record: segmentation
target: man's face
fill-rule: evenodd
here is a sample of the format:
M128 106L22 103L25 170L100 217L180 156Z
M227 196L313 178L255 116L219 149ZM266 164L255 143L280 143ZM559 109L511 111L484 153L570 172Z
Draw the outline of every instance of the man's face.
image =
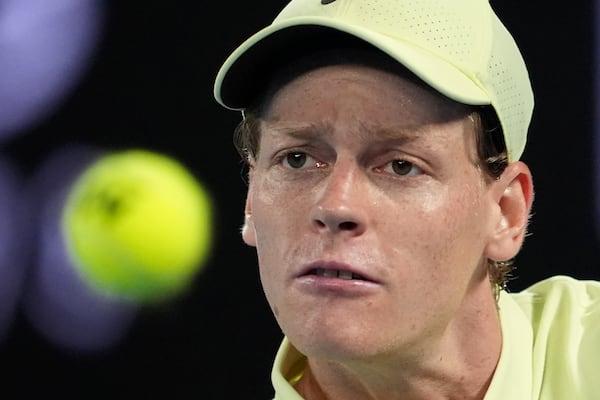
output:
M439 342L446 331L468 321L470 315L493 300L485 266L486 250L498 213L491 187L486 183L476 163L475 128L464 107L454 104L402 77L371 68L345 65L321 68L298 77L277 92L262 128L260 152L252 162L247 207L249 218L243 232L244 240L257 248L261 279L269 303L283 331L300 351L310 356L338 359L374 358L399 353L415 356Z

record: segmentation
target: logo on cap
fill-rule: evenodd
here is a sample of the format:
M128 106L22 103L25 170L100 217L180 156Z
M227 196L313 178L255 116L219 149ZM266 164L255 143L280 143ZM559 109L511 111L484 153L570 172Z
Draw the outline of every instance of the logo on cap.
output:
M335 1L337 0L321 0L321 4L324 5L326 5L334 2Z

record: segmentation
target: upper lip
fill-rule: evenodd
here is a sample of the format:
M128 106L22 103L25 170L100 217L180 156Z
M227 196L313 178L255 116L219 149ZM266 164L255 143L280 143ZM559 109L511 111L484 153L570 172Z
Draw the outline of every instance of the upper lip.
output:
M356 275L360 276L364 280L372 282L377 282L377 280L363 270L341 262L331 261L324 261L320 260L309 263L303 266L298 275L299 277L312 274L318 269L342 271Z

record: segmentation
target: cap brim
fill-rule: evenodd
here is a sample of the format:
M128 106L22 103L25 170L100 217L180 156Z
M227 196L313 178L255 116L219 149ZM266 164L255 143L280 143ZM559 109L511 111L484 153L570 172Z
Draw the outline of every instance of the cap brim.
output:
M361 40L379 49L403 65L426 83L444 95L461 103L475 105L491 104L490 96L477 84L476 77L469 77L456 66L439 57L412 44L371 31L361 27L322 17L297 17L268 27L258 32L243 43L230 55L221 68L217 75L214 88L215 99L228 109L239 110L246 108L271 75L273 70L299 56L320 49L331 48L352 38Z

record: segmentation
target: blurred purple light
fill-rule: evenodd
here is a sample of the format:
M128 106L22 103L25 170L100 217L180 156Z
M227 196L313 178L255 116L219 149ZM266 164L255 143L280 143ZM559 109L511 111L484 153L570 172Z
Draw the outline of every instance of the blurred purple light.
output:
M38 199L39 213L37 217L38 239L38 253L30 274L24 304L25 312L34 327L50 341L60 347L79 352L96 352L108 349L120 341L127 332L137 313L137 307L97 293L81 278L67 253L60 227L60 217L65 198L70 186L79 173L100 154L95 148L77 147L62 150L52 155L42 167L33 182L31 194L33 198Z
M103 0L3 0L0 4L0 139L18 133L55 110L61 101L80 79L90 60L90 56L100 35L103 18Z
M32 253L31 242L25 240L28 226L21 196L22 183L19 174L11 164L5 160L0 160L0 341L9 332L21 297L22 286L30 260L28 256Z

